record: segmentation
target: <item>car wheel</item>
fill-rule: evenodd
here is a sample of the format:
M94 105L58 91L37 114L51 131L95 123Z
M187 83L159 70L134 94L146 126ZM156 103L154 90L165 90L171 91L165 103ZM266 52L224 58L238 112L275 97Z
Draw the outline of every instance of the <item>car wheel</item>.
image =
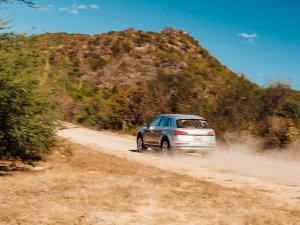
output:
M142 152L146 150L146 148L144 144L143 139L140 135L137 140L137 150L138 152Z
M169 155L171 151L170 150L170 145L168 141L169 140L164 140L162 143L161 147L161 151L163 155Z

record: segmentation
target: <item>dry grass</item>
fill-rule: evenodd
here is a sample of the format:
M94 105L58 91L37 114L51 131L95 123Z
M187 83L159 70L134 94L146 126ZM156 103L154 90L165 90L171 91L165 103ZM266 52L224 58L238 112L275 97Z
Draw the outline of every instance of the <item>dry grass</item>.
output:
M273 224L300 224L300 205L298 208L275 201L265 196L263 192L258 190L249 188L239 189L226 188L215 184L186 176L160 170L155 168L132 162L107 154L101 153L76 145L72 157L63 157L57 153L49 157L48 161L40 164L40 170L34 171L13 172L0 176L0 224L156 224Z

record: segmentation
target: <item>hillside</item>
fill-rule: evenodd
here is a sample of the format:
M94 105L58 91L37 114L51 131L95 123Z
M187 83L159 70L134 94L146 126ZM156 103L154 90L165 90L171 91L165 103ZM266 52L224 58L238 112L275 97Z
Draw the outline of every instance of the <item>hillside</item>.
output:
M274 84L265 89L251 82L243 75L239 75L231 71L217 60L192 37L184 31L167 28L159 33L142 31L131 29L118 32L111 32L92 36L80 34L50 33L25 37L17 37L3 36L1 40L1 54L7 54L4 46L9 46L10 51L16 51L20 54L25 54L36 62L36 71L34 75L58 102L58 110L62 119L102 129L110 129L132 131L142 124L149 121L153 116L163 113L189 113L203 115L216 130L221 140L224 132L240 132L245 131L259 137L263 137L265 141L265 147L284 147L296 138L300 117L300 93L283 84Z
M128 30L120 32L113 32L93 36L81 35L70 35L62 33L58 34L46 34L38 37L48 43L48 50L50 55L49 62L52 66L67 70L68 75L75 75L85 82L96 81L99 86L105 87L123 82L130 85L139 84L142 82L155 78L159 72L171 74L194 72L194 76L198 76L208 80L208 76L213 76L234 74L220 64L217 60L210 56L208 52L199 45L197 41L184 32L169 29L159 33L154 33L132 30ZM64 75L65 71L60 70Z

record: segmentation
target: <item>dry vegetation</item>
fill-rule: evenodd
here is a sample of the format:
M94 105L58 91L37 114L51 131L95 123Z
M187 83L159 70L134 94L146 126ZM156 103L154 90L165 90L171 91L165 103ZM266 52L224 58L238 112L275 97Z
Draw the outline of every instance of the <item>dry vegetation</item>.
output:
M17 35L13 36L5 35L0 38L0 57L3 62L3 70L10 74L18 74L26 80L33 78L56 102L56 111L60 119L81 124L98 129L108 129L135 133L136 129L156 116L163 113L179 113L200 115L207 119L212 127L216 130L219 139L225 140L224 133L229 132L247 132L256 137L263 139L264 149L271 148L285 148L295 140L299 139L300 117L300 92L293 90L286 84L275 83L266 88L262 88L248 80L244 75L236 74L223 65L205 49L189 34L181 30L167 28L159 32L148 32L132 29L116 32L110 32L91 36L82 34L50 33L28 36ZM15 64L23 65L16 69Z
M3 171L6 167L2 165L0 193L0 224L7 224L152 224L285 224L300 224L300 208L282 203L276 202L265 195L262 191L247 187L240 189L227 188L201 180L158 169L133 162L107 154L98 152L79 145L73 145L73 157L63 156L57 152L50 156L46 162L41 162L34 170L16 171ZM21 170L17 166L13 170Z

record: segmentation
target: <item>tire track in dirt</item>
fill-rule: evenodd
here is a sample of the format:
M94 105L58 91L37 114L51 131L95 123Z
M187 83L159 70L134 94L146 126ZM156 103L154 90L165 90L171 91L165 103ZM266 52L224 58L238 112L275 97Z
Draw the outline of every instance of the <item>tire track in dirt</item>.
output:
M58 136L66 138L75 143L90 147L95 150L111 154L148 165L154 166L158 168L206 180L226 187L235 188L252 187L260 190L272 197L284 202L291 204L300 205L300 163L292 161L282 161L278 159L269 159L263 156L253 155L243 152L235 152L218 150L210 159L203 158L196 154L182 154L169 157L164 157L154 151L149 151L144 154L136 153L136 141L134 136L119 134L103 131L96 131L70 124L64 124L68 128L57 131Z

